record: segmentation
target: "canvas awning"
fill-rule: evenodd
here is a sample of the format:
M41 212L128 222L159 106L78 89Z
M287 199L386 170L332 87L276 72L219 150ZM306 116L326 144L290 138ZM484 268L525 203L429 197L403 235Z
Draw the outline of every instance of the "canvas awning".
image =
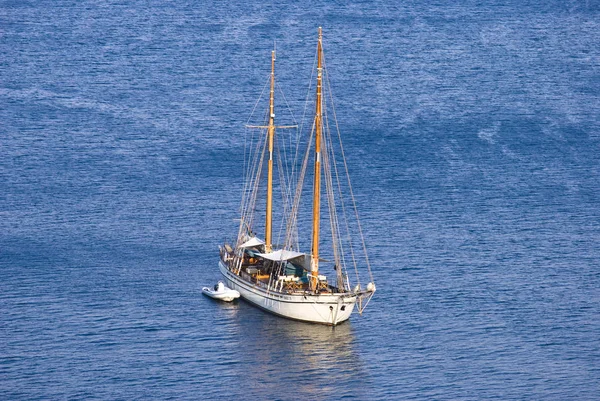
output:
M253 237L241 245L240 244L240 248L248 248L264 245L264 241L263 241L256 237Z
M259 253L258 255L263 258L266 259L278 262L281 261L285 261L301 257L306 255L303 253L287 250L278 250L270 253Z

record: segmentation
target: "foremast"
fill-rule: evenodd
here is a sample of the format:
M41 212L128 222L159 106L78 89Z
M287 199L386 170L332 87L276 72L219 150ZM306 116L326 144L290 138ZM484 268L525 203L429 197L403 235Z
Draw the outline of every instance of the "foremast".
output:
M267 125L246 125L247 128L251 128L266 129L269 154L268 162L266 207L265 218L265 252L272 252L272 226L273 204L273 179L274 141L276 129L297 128L297 125L276 126L275 123L274 101L275 91L275 68L276 52L274 49L271 54L271 73L269 78L270 84L269 107L269 116ZM250 233L250 227L247 227Z
M320 223L320 204L321 170L321 147L322 125L322 78L323 73L322 58L322 28L318 27L317 67L316 105L314 124L315 126L315 155L314 174L313 197L312 234L311 259L311 271L310 284L311 290L315 291L317 287L319 268L319 245Z

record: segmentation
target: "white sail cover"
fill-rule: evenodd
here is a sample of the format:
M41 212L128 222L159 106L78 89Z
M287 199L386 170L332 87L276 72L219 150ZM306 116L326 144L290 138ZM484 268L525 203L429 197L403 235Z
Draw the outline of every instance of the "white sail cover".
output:
M240 248L247 248L254 247L262 245L264 245L264 241L263 241L256 237L253 237L241 245L240 244Z
M276 261L285 261L300 257L306 255L303 253L287 250L279 250L269 253L258 253L259 256L265 259Z

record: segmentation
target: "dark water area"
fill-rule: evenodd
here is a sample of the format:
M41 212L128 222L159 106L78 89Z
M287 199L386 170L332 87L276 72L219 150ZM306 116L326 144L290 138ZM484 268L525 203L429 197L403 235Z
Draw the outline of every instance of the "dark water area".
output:
M394 1L224 4L220 2L167 1L4 1L0 11L0 399L206 399L224 396L241 399L410 399L593 400L600 395L600 7L596 1L498 2ZM323 26L326 60L378 292L364 314L333 329L278 319L243 303L219 304L201 296L201 288L219 280L217 245L235 234L242 176L243 126L267 77L273 41L277 44L278 79L297 118L301 116L315 50L317 26Z

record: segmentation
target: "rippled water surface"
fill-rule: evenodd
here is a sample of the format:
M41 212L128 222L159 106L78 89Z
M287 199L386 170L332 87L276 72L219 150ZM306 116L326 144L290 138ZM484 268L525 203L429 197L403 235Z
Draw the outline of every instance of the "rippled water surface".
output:
M226 395L233 399L514 399L599 399L600 379L600 9L594 1L460 2L394 1L245 4L161 1L4 1L0 7L0 399L208 399ZM279 79L292 109L300 117L315 49L316 28L323 25L326 59L378 291L365 314L333 329L274 318L244 303L220 304L200 296L200 288L218 280L217 245L235 232L241 173L244 125L265 80L273 41L277 42Z

